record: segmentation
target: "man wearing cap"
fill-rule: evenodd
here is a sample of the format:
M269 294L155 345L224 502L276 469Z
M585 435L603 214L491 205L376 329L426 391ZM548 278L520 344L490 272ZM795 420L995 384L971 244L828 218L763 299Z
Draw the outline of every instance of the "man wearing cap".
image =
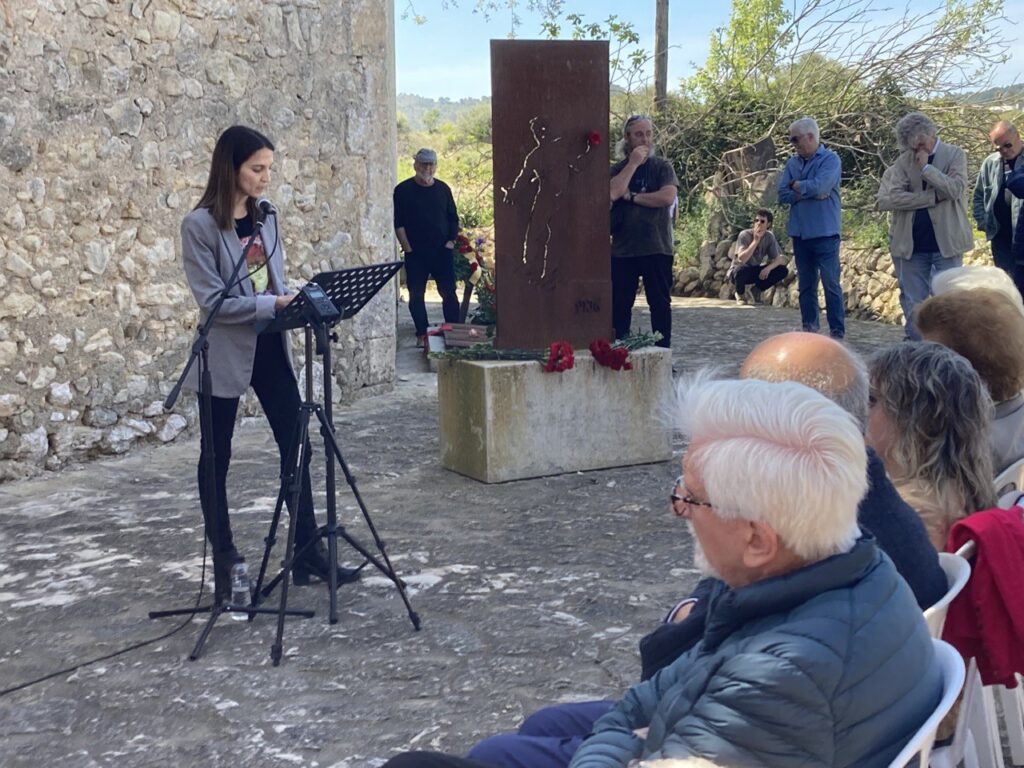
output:
M650 117L635 114L627 120L623 128L623 138L617 147L622 159L611 167L610 200L613 325L617 339L629 334L633 307L639 282L642 276L651 318L652 330L662 334L658 346L671 347L671 299L673 252L673 233L671 209L676 200L679 182L670 162L655 156Z
M395 232L405 257L406 282L409 293L409 310L414 322L417 344L422 347L425 343L428 321L424 297L427 282L432 276L442 300L442 309L445 322L460 322L460 308L456 293L453 258L453 251L459 228L459 219L452 193L447 184L434 178L437 161L435 150L422 148L414 156L414 176L398 184L393 192Z

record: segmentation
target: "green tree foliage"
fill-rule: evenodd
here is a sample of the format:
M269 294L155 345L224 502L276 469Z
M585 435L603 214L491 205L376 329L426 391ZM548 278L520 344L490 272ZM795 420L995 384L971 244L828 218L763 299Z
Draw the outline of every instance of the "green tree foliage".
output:
M431 112L441 112L437 105L423 111L422 129L414 130L400 114L398 126L398 179L407 178L413 174L412 155L421 147L430 147L438 153L437 176L451 186L458 207L463 228L470 230L482 229L486 233L493 225L493 214L490 109L489 101L470 99L458 103L446 102L450 119L444 122L436 116L426 119ZM432 102L419 98L420 104Z
M714 180L725 153L770 139L778 166L789 156L788 125L805 114L817 118L824 142L842 158L845 228L859 244L877 245L885 238L885 219L874 210L874 197L882 171L897 155L893 130L898 118L915 108L925 112L939 125L942 138L966 149L973 169L988 152L986 131L997 117L1020 118L1020 114L993 114L986 101L968 95L989 87L1008 53L1002 0L923 0L917 5L896 9L874 0L733 0L730 20L711 35L708 58L692 77L682 81L654 122L660 151L673 163L681 182L677 243L685 260L693 259L707 226L746 227L754 199L716 199ZM433 146L442 155L439 176L453 185L466 220L474 225L492 225L490 104L479 104L419 125L411 118L399 126L400 157L409 157L416 146ZM607 39L611 42L611 123L613 137L627 115L652 110L654 95L647 81L650 58L633 26L615 15L594 23L579 13L563 14L561 1L476 0L475 7L485 13L542 7L546 10L543 33L550 38ZM776 232L785 231L783 216L776 218ZM1004 92L990 91L992 98L1006 100Z
M899 118L911 110L926 111L939 126L943 139L964 147L976 164L986 155L985 134L994 117L987 109L965 103L964 89L983 87L1007 56L1001 0L947 0L897 13L869 0L799 0L794 4L778 0L734 0L729 22L712 35L709 55L704 65L671 97L661 127L660 144L675 164L682 183L683 216L700 216L704 205L713 205L733 230L745 225L749 202L717 199L710 192L722 193L722 185L714 183L723 153L767 139L773 141L778 166L789 156L788 125L805 114L817 119L824 143L840 155L843 165L844 205L850 230L864 229L864 242L876 243L885 221L875 210L874 197L881 174L897 153L893 129Z
M728 24L715 30L710 37L709 53L704 66L699 69L687 85L697 94L711 94L723 89L757 90L767 85L771 74L776 69L780 55L792 39L794 30L786 27L792 16L783 6L783 0L749 0L738 4L734 2Z
M435 109L430 109L424 114L423 119L424 127L428 133L432 133L436 132L440 124L441 119L439 110Z

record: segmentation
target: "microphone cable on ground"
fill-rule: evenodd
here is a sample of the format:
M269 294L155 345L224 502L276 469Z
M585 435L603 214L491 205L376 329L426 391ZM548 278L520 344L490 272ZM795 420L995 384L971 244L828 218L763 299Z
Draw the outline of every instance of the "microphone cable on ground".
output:
M72 673L97 663L117 657L169 638L182 630L190 623L199 610L203 594L205 590L205 576L207 560L207 543L204 535L203 557L200 586L193 612L187 615L181 623L169 631L156 637L135 643L129 646L94 659L52 672L42 676L5 689L0 690L0 697L8 695L60 676Z

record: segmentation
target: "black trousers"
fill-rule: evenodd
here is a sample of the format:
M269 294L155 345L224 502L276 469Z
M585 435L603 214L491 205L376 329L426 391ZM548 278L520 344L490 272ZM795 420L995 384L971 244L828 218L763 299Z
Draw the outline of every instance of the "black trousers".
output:
M435 752L418 751L399 754L387 761L382 768L494 768L494 766L465 758L457 757Z
M633 308L640 279L643 279L646 298L650 309L652 330L661 333L663 338L657 345L668 349L671 345L671 296L673 255L656 254L647 256L627 257L612 257L611 262L613 322L616 338L622 338L630 333Z
M764 291L783 280L788 274L788 269L782 265L775 267L769 274L768 279L762 280L759 275L764 266L752 265L744 265L739 267L734 275L734 280L737 293L743 293L749 285L754 285L760 290Z
M258 339L252 376L250 383L270 424L280 455L280 470L284 470L294 438L301 399L279 335L260 335ZM213 506L214 520L205 520L207 538L214 544L211 525L216 525L217 545L222 552L235 549L229 518L226 480L231 458L231 447L239 399L212 397L212 432L215 457L215 484L217 497ZM295 513L296 525L296 544L302 546L317 534L309 473L310 445L307 439L304 465L301 469L301 487L298 509ZM276 468L266 467L260 480L261 488L273 486L280 479ZM201 451L198 468L199 492L205 503L205 453ZM211 367L218 363L212 360Z
M442 299L442 311L445 322L459 323L461 308L457 297L454 273L453 251L442 246L435 249L419 249L405 255L406 282L409 293L409 310L415 326L415 332L418 337L426 334L428 320L424 297L428 280L433 277L438 291Z
M1019 292L1024 296L1024 263L1016 263L1013 252L1012 235L1007 235L1000 232L990 242L994 264L1009 274L1013 280Z

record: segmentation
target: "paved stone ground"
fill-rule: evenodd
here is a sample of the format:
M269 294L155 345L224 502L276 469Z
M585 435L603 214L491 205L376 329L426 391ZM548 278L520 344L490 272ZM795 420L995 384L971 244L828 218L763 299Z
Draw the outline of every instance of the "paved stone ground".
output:
M398 388L335 413L338 434L362 493L424 624L415 633L391 584L376 573L340 591L340 622L327 624L327 593L321 586L291 589L291 606L317 609L316 618L287 622L283 666L269 665L274 619L260 616L253 624L221 618L199 662L186 661L203 619L152 645L0 698L0 763L6 766L321 766L371 768L401 749L416 747L462 752L480 737L516 726L524 714L546 703L617 695L639 676L636 642L695 581L688 535L668 511L667 496L678 466L673 462L487 486L439 468L435 378L414 348L406 307L401 306ZM189 605L196 599L203 537L193 470L199 447L194 440L0 487L0 689L116 650L172 630L175 620L149 621L148 610ZM796 310L742 307L711 300L676 300L674 352L678 371L713 363L732 373L754 342L800 325ZM231 486L236 543L255 563L276 496L276 451L267 429L258 423L236 434ZM901 338L897 327L851 320L848 340L862 352ZM370 542L351 495L342 484L339 511L351 534ZM640 307L636 327L649 328L649 317Z

